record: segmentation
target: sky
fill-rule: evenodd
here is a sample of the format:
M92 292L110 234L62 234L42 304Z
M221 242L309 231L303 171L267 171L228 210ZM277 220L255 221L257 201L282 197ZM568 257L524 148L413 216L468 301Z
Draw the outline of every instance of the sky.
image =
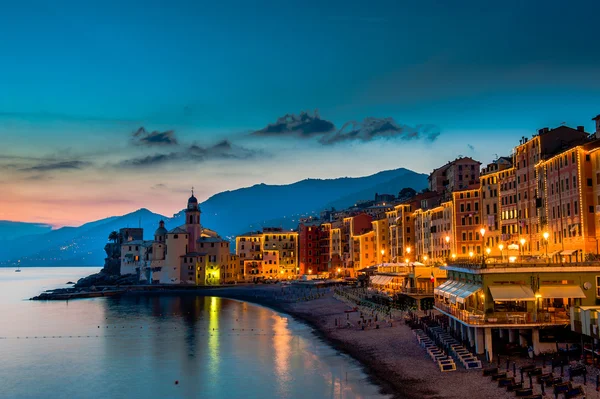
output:
M600 3L596 1L370 1L127 1L25 1L3 3L0 25L0 219L44 223L59 227L127 213L143 207L168 216L183 208L192 185L200 202L219 192L261 183L286 184L307 178L362 176L401 167L424 173L459 156L470 156L485 164L509 153L521 137L529 137L542 127L583 125L589 133L595 131L591 118L600 113Z

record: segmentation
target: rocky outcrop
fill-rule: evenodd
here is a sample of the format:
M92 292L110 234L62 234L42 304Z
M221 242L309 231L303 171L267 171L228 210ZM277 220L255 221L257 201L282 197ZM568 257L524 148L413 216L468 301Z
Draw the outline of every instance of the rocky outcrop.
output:
M79 279L75 285L75 288L85 288L95 286L122 286L135 285L137 282L137 276L133 275L127 275L123 276L105 273L106 272L102 271L101 272Z

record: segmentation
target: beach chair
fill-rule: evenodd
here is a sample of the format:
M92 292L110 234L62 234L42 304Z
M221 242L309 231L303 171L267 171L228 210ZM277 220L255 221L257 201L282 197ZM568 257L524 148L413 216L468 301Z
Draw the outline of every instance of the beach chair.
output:
M492 377L492 381L496 381L500 379L507 378L507 372L497 372L496 374L492 374L491 377Z
M582 386L576 386L578 387L573 387L568 390L565 394L565 399L577 398L581 396L585 397L585 392Z
M515 391L523 388L523 384L522 382L518 383L515 382L515 383L506 386L508 392L515 392Z
M467 369L482 369L482 365L481 361L475 358L467 360L464 363L464 367Z
M499 373L497 372L499 371L498 367L493 367L489 368L483 369L483 376L490 376L493 374Z
M513 378L500 378L502 379L498 379L498 387L505 387L509 385L513 385L515 383L515 379Z
M456 366L454 362L451 360L442 360L438 362L438 363L440 370L440 371L445 372L454 371L456 370Z
M564 383L561 377L554 377L549 379L545 382L546 387L552 387L555 385Z
M528 372L528 375L533 377L534 376L539 376L543 374L543 372L541 368L536 368Z
M514 391L517 397L525 397L533 395L533 389L531 388L520 388L522 389L517 389Z
M572 384L569 382L565 382L563 383L555 384L553 390L556 398L559 394L564 394L568 392L572 389Z

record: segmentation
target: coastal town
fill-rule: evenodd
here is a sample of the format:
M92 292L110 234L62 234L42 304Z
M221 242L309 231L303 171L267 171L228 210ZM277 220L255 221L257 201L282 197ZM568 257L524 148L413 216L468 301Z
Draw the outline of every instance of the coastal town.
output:
M185 209L185 225L168 227L161 220L151 240L145 240L142 228L124 228L112 233L106 254L116 254L120 278L128 278L138 292L156 289L186 291L237 298L269 305L309 321L331 337L344 331L377 331L379 339L392 345L414 339L440 372L480 369L510 395L538 398L546 386L568 397L580 397L585 390L557 376L555 367L568 368L571 377L588 375L586 365L599 365L600 259L598 245L600 231L600 115L594 133L565 126L541 129L532 138L523 137L510 155L500 157L485 165L469 157L459 157L430 172L428 189L418 192L406 187L398 195L381 193L346 210L324 210L319 218L305 217L294 231L272 226L238 235L232 243L202 224L200 206L192 190ZM345 350L376 369L375 364L347 346ZM396 330L394 322L410 326L410 330ZM354 333L340 340L346 345L356 338ZM537 384L525 381L523 375L537 378Z

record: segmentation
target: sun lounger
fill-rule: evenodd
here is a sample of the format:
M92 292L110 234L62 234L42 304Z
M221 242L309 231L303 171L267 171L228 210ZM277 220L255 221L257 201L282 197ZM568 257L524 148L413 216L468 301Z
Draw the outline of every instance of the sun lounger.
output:
M519 383L514 383L511 385L507 385L506 387L508 392L513 392L515 391L523 388L523 383L521 382Z
M507 373L505 372L499 372L495 374L493 374L491 375L492 379L492 381L496 381L503 378L507 378Z
M525 397L533 395L533 390L530 388L521 388L523 389L518 389L514 391L517 397Z
M581 396L585 396L585 393L582 386L577 386L579 387L575 387L568 390L570 391L565 392L565 399L577 398Z
M493 367L489 368L483 369L483 376L490 376L493 374L499 373L498 372L498 367Z
M440 366L440 371L445 372L451 371L455 371L456 370L456 366L454 362L451 360L443 360L438 362L439 368Z
M513 378L500 378L502 379L498 379L498 387L505 387L509 385L513 385L515 383L515 379Z

